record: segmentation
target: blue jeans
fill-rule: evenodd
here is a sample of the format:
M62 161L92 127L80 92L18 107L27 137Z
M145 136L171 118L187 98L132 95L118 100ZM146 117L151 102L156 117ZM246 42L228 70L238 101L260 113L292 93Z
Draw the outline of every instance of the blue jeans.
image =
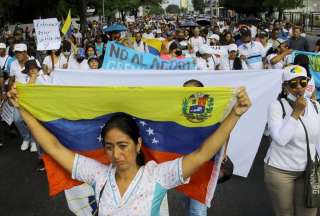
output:
M13 116L14 122L23 140L23 141L34 142L34 140L27 126L22 119L18 110L16 108L13 113Z
M201 203L198 201L188 197L185 197L184 202L185 200L186 207L188 210L188 216L207 216L207 207L206 205Z

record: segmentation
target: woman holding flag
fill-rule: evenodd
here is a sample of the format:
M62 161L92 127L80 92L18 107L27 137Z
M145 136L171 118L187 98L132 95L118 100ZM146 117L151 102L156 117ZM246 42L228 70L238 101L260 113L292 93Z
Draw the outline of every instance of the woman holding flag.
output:
M18 95L14 84L8 94L11 103L20 110L21 115L41 147L65 169L72 174L73 178L91 185L94 187L99 213L98 215L158 215L162 200L168 189L174 188L180 185L188 183L190 176L198 170L203 164L211 159L225 143L233 129L242 115L248 110L251 105L250 100L244 88L239 88L236 95L237 100L232 110L220 125L220 127L207 138L200 147L193 152L177 159L158 164L154 161L150 161L145 164L141 150L142 140L139 129L136 122L131 116L122 113L112 116L106 123L101 132L102 142L106 153L111 161L111 165L105 165L86 157L80 155L68 149L60 143L58 139L37 121L30 113L19 106L18 101Z

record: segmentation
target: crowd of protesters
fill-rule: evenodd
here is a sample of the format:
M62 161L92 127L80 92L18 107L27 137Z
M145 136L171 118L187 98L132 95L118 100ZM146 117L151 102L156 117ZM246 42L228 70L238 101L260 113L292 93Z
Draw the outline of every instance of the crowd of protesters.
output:
M24 83L47 83L51 78L51 74L57 69L64 69L97 70L101 69L107 41L114 41L140 52L149 53L149 49L144 39L157 39L163 42L160 52L160 58L167 60L193 58L196 65L197 70L213 71L220 70L249 70L284 69L291 65L300 65L305 72L303 77L308 81L307 87L299 80L297 86L307 88L307 92L310 98L317 100L315 93L316 89L314 80L310 74L307 57L302 55L292 58L291 54L294 50L320 53L320 39L314 47L309 43L302 28L291 24L284 20L275 20L268 23L241 23L229 20L210 20L210 24L202 26L198 25L187 26L182 24L177 20L168 20L163 17L145 17L132 22L122 24L126 26L127 31L112 31L105 34L102 24L96 21L89 22L85 29L81 29L77 26L72 26L70 32L62 36L61 48L43 52L36 50L36 36L35 31L28 28L23 29L18 24L12 32L7 27L3 30L0 42L0 88L1 92L0 101L6 100L6 87L11 77L15 77L16 81ZM17 128L22 138L21 151L29 150L33 152L39 152L39 148L27 128L18 112L14 112L14 124L11 128L11 132L15 134L15 128ZM266 164L268 165L266 175L280 175L275 169L280 168L274 163L270 165L268 157ZM271 136L276 144L281 127L274 130L274 124L271 124ZM206 206L198 202L194 204L196 211L205 216ZM285 204L279 203L274 205L276 209L286 208ZM271 193L274 199L281 198L281 194ZM304 109L298 103L299 114L296 116L300 116ZM283 81L285 85L297 76ZM2 144L3 134L0 134L0 147ZM41 160L39 170L44 170ZM286 167L288 172L296 171ZM295 88L292 83L290 90ZM310 212L305 215L314 215ZM282 117L277 123L282 122ZM272 122L276 121L270 117ZM283 151L279 148L278 152ZM270 186L270 190L274 189Z

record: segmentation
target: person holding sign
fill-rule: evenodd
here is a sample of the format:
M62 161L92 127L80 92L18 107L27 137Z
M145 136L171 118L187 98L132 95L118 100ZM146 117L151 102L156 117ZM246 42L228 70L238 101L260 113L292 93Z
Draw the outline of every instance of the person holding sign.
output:
M45 73L45 74L49 75L56 69L65 69L68 67L68 63L66 58L61 52L62 49L60 48L57 50L50 50L46 53L49 54L44 58L43 63L43 70Z

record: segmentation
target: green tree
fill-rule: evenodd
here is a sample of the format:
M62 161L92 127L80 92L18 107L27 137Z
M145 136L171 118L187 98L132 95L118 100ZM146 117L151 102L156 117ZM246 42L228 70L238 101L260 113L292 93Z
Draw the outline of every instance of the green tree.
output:
M159 4L155 4L150 6L149 5L149 10L148 14L153 15L159 15L164 14L164 10Z
M206 5L205 4L204 0L192 0L192 3L195 11L200 11L198 12L203 13ZM237 1L239 0L235 0Z
M174 4L171 4L167 6L166 11L168 13L177 14L181 11L180 10L179 6Z

